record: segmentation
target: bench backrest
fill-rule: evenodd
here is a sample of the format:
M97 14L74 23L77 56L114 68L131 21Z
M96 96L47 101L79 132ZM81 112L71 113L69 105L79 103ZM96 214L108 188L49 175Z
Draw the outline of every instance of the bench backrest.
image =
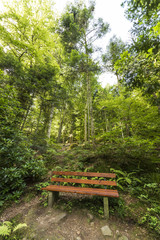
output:
M114 178L117 176L113 173L105 173L87 172L77 172L59 171L53 171L52 174L60 177L52 177L51 180L53 182L62 182L83 184L101 185L108 186L117 186L117 183L114 181L106 181L106 178ZM103 180L101 179L94 180L90 179L86 179L68 178L62 178L62 176L68 176L74 177L72 176L88 177L90 178L95 177L100 178L104 178Z

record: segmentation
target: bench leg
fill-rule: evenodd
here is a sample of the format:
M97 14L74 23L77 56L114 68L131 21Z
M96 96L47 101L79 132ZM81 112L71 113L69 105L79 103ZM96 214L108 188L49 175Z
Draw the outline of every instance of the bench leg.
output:
M108 197L104 197L103 199L104 207L104 217L107 219L109 219L109 206Z
M52 207L54 202L56 202L57 201L59 196L59 192L49 192L48 201L48 207Z

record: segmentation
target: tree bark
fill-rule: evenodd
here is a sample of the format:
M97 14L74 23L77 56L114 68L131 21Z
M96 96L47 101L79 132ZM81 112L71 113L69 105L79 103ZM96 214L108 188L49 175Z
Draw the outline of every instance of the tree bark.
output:
M50 139L51 131L52 122L53 118L54 108L54 103L52 103L51 108L49 119L48 127L47 134L47 138Z
M39 126L40 121L42 112L42 105L41 103L39 115L37 121L37 128L36 126L35 134L38 132Z
M22 131L24 127L29 113L32 103L30 103L29 102L28 107L24 116L23 122L20 128L21 132Z
M86 143L87 141L87 104L86 102L85 112L84 116L85 114L84 123L84 139Z
M62 130L65 113L65 111L64 109L63 115L63 117L61 113L60 118L60 123L58 133L57 141L59 144L60 141Z

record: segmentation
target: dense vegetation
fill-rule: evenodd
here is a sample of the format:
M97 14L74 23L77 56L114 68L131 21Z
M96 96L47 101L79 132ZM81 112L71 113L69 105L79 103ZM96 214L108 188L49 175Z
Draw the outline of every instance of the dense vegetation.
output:
M160 183L160 93L160 21L159 17L160 9L159 1L127 0L122 4L126 6L126 17L133 22L132 35L132 41L128 44L124 43L115 36L110 41L105 53L101 53L100 49L96 46L96 40L102 38L109 30L109 25L100 18L95 20L94 16L95 4L91 3L87 6L81 2L68 5L61 16L57 17L53 10L52 1L31 0L15 1L9 5L5 4L5 8L0 14L0 118L0 207L4 204L6 200L16 200L24 192L26 184L35 182L43 178L48 170L57 167L70 170L89 171L113 171L117 173L120 191L138 198L147 206L139 221L140 224L147 223L149 228L160 234L160 209L159 205L160 197L159 187ZM98 82L98 76L106 69L113 72L117 77L118 85L102 87ZM59 147L70 143L70 151L62 156Z

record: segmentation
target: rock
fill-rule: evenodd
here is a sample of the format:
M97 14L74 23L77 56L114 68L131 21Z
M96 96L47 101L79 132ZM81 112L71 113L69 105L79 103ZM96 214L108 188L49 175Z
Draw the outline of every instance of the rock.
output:
M119 231L120 230L116 230L116 236L119 238L121 235Z
M105 225L107 226L103 226L101 229L103 235L106 236L112 236L112 232L110 228L108 227L110 226Z
M122 236L117 239L119 240L128 240L128 238L124 235L122 235Z
M62 213L58 214L58 215L54 217L54 221L52 222L57 223L59 222L67 216L67 214L65 213Z
M94 226L94 222L92 222L90 224L92 228Z
M81 237L77 237L76 240L82 240Z
M92 214L88 213L87 214L87 215L90 221L92 221L94 217L93 216Z

